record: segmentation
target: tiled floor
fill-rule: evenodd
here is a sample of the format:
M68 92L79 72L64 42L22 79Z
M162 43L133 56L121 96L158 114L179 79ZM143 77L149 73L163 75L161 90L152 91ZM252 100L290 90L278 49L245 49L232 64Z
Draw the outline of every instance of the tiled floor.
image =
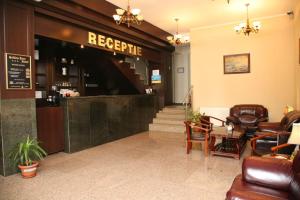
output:
M0 200L103 200L107 199L114 200L132 200L136 199L147 200L189 199L202 200L223 200L235 176L241 172L241 166L242 160L237 160L229 158L217 157L211 157L205 158L202 151L198 150L193 150L191 154L187 155L185 149L184 137L182 134L151 132L145 132L140 134L73 154L69 154L61 153L49 156L41 163L38 175L34 178L25 180L21 178L19 174L7 177L0 176ZM249 151L247 148L243 156L249 155Z

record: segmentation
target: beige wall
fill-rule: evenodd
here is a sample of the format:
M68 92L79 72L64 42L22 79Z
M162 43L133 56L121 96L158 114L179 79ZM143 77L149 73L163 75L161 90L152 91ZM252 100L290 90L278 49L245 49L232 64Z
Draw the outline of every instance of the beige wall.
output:
M248 37L236 34L233 29L234 25L222 26L205 29L191 29L191 83L194 87L193 95L194 108L207 107L230 107L235 104L241 104L248 103L265 105L269 110L270 121L281 120L284 106L288 104L294 106L296 105L296 85L295 64L294 27L294 21L287 16L283 16L270 19L262 20L262 30L256 35L252 35ZM223 74L223 55L234 54L240 53L251 53L251 73L244 74L226 75Z
M295 15L294 18L295 37L295 42L296 54L295 58L296 74L296 90L297 102L296 100L297 105L297 109L300 109L300 74L299 53L300 55L299 50L300 29L300 1L296 6L294 10Z

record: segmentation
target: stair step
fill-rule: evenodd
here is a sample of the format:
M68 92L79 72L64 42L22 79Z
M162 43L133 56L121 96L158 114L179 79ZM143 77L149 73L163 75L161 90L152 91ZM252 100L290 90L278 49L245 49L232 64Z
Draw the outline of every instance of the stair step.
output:
M170 114L166 113L168 114L162 112L158 112L160 113L157 113L156 118L167 119L172 119L183 120L185 119L185 115L183 114Z
M173 105L175 106L168 106L164 107L164 109L173 110L185 110L185 106L177 105Z
M172 119L168 119L154 118L153 121L154 124L162 124L177 125L183 125L183 121L182 120Z
M160 111L160 113L173 114L181 114L185 115L185 111L183 110L174 110L166 109L168 110L164 109Z
M177 125L161 124L149 124L149 131L153 131L168 132L180 133L184 133L185 129L186 128L182 125Z

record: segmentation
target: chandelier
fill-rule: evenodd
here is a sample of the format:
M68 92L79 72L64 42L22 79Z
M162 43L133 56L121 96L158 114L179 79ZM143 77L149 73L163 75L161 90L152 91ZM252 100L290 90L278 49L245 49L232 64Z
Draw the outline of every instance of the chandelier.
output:
M177 18L173 19L176 21L177 25L177 30L175 35L173 36L168 36L167 39L169 42L170 43L174 45L178 45L185 44L189 42L189 38L188 36L184 36L178 33L178 23L179 19Z
M248 3L246 4L245 5L247 9L247 21L239 24L240 25L238 25L234 27L235 31L239 34L240 33L245 33L243 34L249 36L251 32L252 33L258 33L258 31L259 31L261 27L261 23L258 21L254 21L251 26L248 14L248 8L250 4Z
M135 23L138 25L140 25L143 20L143 18L140 14L140 9L134 8L135 9L131 9L129 4L129 0L128 1L127 10L122 9L120 8L116 9L116 14L113 15L113 18L118 25L119 25L122 23L127 24L127 25L129 28L131 24Z

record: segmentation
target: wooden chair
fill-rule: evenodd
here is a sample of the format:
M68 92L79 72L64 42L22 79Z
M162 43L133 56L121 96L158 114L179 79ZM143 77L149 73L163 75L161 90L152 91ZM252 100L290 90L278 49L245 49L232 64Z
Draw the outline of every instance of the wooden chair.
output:
M290 132L284 131L280 131L276 132L260 132L259 135L251 139L250 141L252 149L252 155L261 156L263 156L269 154L278 154L287 155L291 155L294 150L295 146L296 145L291 145L287 144L288 139L290 135ZM277 138L277 141L273 141L272 139L273 137ZM267 138L272 138L270 139Z
M187 121L185 121L186 131L186 136L187 138L186 142L187 142L186 146L187 150L187 153L188 155L192 147L192 143L204 143L204 148L205 156L208 156L209 152L209 145L210 135L212 124L210 123L200 123L196 125L192 125L191 122Z

